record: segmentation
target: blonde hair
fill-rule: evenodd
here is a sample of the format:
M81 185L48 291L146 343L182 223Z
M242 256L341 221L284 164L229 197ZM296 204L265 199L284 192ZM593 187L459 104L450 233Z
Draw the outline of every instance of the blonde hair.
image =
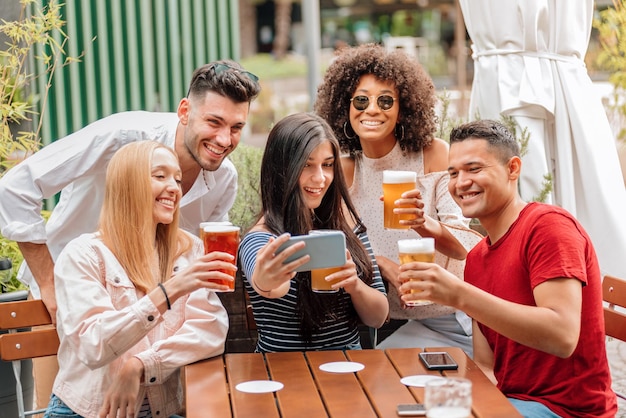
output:
M111 159L108 166L106 176L104 201L99 220L99 231L103 241L116 257L135 286L145 293L156 287L157 283L166 281L171 275L175 259L182 253L190 249L192 244L191 238L178 228L179 206L175 209L174 220L169 224L158 224L155 233L153 223L153 215L154 201L151 183L152 157L155 150L161 148L168 150L178 159L173 150L157 142L148 140L128 144L119 149ZM158 272L155 268L155 248L158 259Z

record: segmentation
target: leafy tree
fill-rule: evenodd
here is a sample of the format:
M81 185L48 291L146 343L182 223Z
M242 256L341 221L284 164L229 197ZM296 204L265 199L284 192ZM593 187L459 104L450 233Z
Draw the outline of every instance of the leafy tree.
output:
M597 61L598 66L610 72L609 80L614 87L614 94L613 107L622 117L626 117L626 78L626 0L613 0L614 7L609 7L603 10L598 13L598 18L594 20L593 26L598 30L600 43L602 50L598 56ZM626 139L626 128L622 128L618 134L618 138L622 139Z
M0 53L0 178L9 169L40 148L41 116L38 123L32 125L39 115L36 110L38 103L43 110L55 69L79 59L67 55L63 48L68 36L62 31L65 23L61 16L61 5L54 0L42 7L34 0L20 0L21 12L18 20L8 21L1 19L0 24L0 32L7 40ZM0 235L0 257L10 258L14 267L14 274L8 283L0 283L0 292L15 290L23 285L15 278L16 272L23 259L16 243L8 240ZM42 97L35 97L29 93L31 84L35 82L37 77L45 77L45 82ZM45 69L39 75L32 71L33 62Z

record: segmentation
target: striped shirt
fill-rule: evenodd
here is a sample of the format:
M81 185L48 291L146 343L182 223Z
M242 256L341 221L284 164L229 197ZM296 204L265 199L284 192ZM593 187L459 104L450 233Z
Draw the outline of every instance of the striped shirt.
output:
M152 418L151 410L149 400L147 394L146 395L140 409L138 413L137 418Z
M295 278L291 280L289 291L285 296L275 299L266 298L257 293L249 282L255 269L257 253L269 240L273 235L269 233L256 231L246 234L241 243L239 250L239 255L241 262L246 290L249 295L258 332L257 352L297 351L361 348L357 324L351 319L354 312L354 308L349 294L340 288L337 307L329 314L319 330L312 335L312 341L309 345L301 336L297 307L299 282ZM373 280L370 286L385 294L385 288L366 233L361 233L359 238L365 247L372 261L374 270Z

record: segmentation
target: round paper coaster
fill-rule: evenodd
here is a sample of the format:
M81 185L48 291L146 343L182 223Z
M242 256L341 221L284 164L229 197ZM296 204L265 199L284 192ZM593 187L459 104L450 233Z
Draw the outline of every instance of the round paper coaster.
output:
M347 361L345 362L335 362L325 363L319 366L320 370L333 373L347 373L356 372L364 369L364 365L360 363L356 362L351 362Z
M237 384L235 388L239 391L247 393L265 393L274 392L282 389L284 386L281 382L268 380L257 380L255 381L250 381L244 382Z
M407 376L401 379L401 383L407 386L420 387L425 387L426 382L434 380L441 380L445 378L433 375L414 375L412 376Z

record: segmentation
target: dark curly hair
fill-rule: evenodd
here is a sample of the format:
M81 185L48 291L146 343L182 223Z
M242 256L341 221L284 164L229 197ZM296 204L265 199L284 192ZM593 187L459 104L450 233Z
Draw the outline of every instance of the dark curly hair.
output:
M403 151L418 152L431 143L436 131L437 117L435 113L436 97L433 81L419 63L400 50L389 52L381 45L373 44L366 44L343 49L329 67L317 91L317 97L313 109L329 123L339 141L342 151L353 155L362 149L358 137L347 138L344 132L344 124L349 123L349 111L350 101L362 76L370 74L382 81L392 82L398 91L400 109L397 123L404 127L404 136L397 139Z

